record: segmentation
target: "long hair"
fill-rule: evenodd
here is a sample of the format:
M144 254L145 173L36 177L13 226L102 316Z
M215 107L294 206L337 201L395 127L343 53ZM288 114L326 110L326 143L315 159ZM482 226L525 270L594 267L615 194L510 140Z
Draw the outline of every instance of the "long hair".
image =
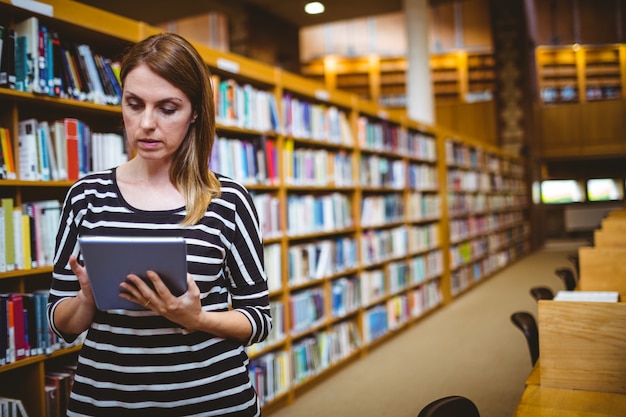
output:
M181 36L171 33L163 33L148 37L129 48L122 61L120 75L122 86L128 73L141 64L146 65L155 73L179 89L188 97L197 116L195 120L190 126L186 136L174 156L169 175L172 182L183 196L186 206L186 216L180 224L191 225L197 223L204 215L212 199L220 195L220 182L208 166L215 138L215 112L210 73L208 68L195 48Z

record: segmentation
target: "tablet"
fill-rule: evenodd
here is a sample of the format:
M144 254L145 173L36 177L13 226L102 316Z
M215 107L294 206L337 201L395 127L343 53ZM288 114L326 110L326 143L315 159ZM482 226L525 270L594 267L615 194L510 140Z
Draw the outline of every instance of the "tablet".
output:
M103 310L123 309L130 310L145 310L144 306L133 303L120 297L120 283L126 280L128 274L135 274L149 282L146 273L147 269L157 272L174 296L181 296L187 289L186 243L183 237L121 237L99 236L80 236L78 240L97 308Z

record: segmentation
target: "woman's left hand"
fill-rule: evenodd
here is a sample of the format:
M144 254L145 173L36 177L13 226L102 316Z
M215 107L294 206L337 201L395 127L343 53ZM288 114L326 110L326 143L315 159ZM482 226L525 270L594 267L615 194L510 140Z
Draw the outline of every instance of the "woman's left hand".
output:
M158 274L152 271L147 271L147 276L152 284L153 289L137 275L133 274L127 275L127 281L120 285L121 289L120 296L121 297L140 305L180 325L189 330L196 330L202 313L199 288L190 274L187 274L187 291L178 297L174 296L161 279Z

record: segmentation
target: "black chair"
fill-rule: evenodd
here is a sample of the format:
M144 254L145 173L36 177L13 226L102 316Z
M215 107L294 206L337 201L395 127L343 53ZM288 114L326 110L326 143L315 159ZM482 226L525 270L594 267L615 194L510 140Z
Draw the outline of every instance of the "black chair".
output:
M539 357L539 338L537 322L535 318L531 313L523 311L513 312L510 318L513 324L521 330L526 339L530 354L532 366L535 365Z
M418 417L481 417L478 409L474 402L463 396L454 395L437 399L428 404L419 412Z
M554 294L552 290L550 288L542 286L531 287L530 292L531 296L537 301L542 300L551 300L554 298Z
M577 254L569 254L568 256L567 254L567 259L571 262L574 268L577 277L580 277L579 257L579 255Z
M562 280L566 290L571 291L575 290L577 284L577 280L573 270L567 267L564 267L555 269L555 274Z

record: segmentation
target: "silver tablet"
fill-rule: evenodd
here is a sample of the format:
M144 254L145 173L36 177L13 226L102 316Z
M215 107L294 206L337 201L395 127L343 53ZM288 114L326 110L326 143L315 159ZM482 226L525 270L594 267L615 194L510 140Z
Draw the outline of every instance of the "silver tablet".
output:
M120 283L126 280L128 274L135 274L149 282L146 275L147 269L157 272L174 296L182 295L187 289L186 243L183 237L122 237L100 236L80 236L78 240L96 304L98 310L111 310L115 309L138 310L146 309L141 305L136 304L120 297Z

